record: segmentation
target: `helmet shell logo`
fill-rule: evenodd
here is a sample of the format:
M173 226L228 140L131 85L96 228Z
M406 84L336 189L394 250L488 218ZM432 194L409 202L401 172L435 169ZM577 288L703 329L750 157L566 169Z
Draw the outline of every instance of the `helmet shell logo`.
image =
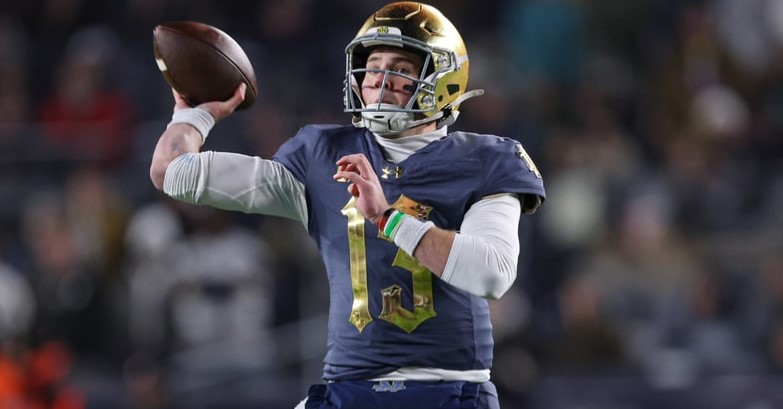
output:
M388 34L389 32L389 27L387 26L381 26L377 27L377 32L379 34Z

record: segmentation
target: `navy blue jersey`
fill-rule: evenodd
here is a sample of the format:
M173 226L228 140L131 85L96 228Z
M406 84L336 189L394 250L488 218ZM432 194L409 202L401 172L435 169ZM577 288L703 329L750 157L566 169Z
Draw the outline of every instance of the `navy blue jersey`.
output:
M387 199L395 207L424 220L431 220L440 228L458 230L466 211L485 196L507 192L544 196L542 180L519 143L508 138L457 132L429 144L398 164L386 161L380 148L371 132L349 126L310 125L300 130L295 137L283 144L273 159L283 164L304 184L309 216L309 233L316 242L327 270L330 288L328 350L325 358L324 378L328 380L355 380L371 378L400 368L413 366L459 370L487 369L491 367L493 342L487 301L450 285L437 277L392 243L379 235L376 226L365 220L356 208L345 184L332 179L338 159L349 154L362 153L368 158L380 180Z

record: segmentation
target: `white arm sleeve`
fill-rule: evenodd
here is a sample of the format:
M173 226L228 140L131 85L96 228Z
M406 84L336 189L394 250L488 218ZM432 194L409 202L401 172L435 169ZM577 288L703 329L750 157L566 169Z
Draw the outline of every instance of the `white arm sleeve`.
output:
M456 235L441 278L453 286L482 297L492 299L500 298L511 286L516 279L518 257L520 249L518 233L518 225L521 212L521 203L516 195L504 194L486 198L474 204L465 215L460 232Z
M171 197L187 203L208 205L223 209L285 217L299 221L307 228L308 218L304 187L283 165L277 162L256 157L232 153L206 151L198 153L186 153L173 160L167 167L163 187L164 192Z

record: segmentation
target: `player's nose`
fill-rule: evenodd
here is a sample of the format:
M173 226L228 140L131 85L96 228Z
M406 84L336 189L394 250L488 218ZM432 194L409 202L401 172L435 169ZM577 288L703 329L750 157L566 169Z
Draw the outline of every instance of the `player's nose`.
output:
M376 72L371 74L371 85L375 88L382 88L386 89L391 88L388 79L388 75L384 72Z

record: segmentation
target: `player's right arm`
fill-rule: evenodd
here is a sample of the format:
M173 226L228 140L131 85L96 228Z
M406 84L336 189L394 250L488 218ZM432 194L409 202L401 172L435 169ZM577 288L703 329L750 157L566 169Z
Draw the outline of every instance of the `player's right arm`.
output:
M153 185L159 190L163 189L165 174L169 164L176 158L185 153L192 153L199 152L201 146L206 138L196 127L185 123L171 123L161 136L154 151L150 171L150 175ZM214 123L230 115L244 99L246 86L243 82L237 88L233 96L229 100L209 102L199 105L198 109L207 112L212 118ZM181 95L176 91L172 89L175 105L174 110L175 114L190 107Z
M308 219L304 185L286 168L278 162L257 157L232 153L207 151L199 153L186 153L173 160L166 170L163 191L173 198L187 203L212 206L220 209L285 217L302 222L306 228Z
M150 172L151 179L155 187L175 199L192 204L209 205L217 208L285 217L300 221L306 226L308 218L303 184L299 181L280 163L251 156L218 152L199 152L204 139L196 127L182 123L174 123L169 126L160 138L154 152ZM198 108L208 112L217 121L229 115L244 98L244 85L240 85L232 98L226 101L201 104ZM181 96L174 91L176 103L175 110L189 108Z

